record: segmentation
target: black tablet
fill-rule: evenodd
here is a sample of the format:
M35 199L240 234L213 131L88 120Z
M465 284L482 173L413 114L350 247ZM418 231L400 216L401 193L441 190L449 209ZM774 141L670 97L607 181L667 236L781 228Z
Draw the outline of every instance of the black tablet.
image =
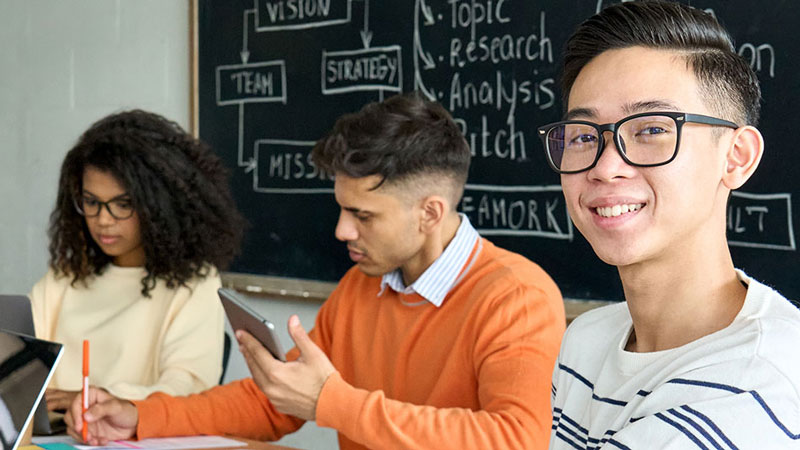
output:
M281 361L286 361L285 357L285 353L275 332L275 326L268 320L262 317L245 303L244 296L232 289L226 288L219 288L218 292L227 316L233 330L244 330L252 335L277 359Z

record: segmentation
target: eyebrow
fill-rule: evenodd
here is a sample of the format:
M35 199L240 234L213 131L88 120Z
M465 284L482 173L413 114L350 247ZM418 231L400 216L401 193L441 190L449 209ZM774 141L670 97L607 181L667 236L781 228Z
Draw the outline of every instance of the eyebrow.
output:
M664 100L649 100L645 101L636 102L624 105L623 110L627 114L634 114L639 112L656 111L677 111L680 109L674 103Z
M680 109L674 103L664 100L655 99L624 104L622 110L626 115L650 111L677 111ZM563 120L571 120L579 118L596 118L598 114L597 108L575 108L568 111Z
M107 201L109 202L119 200L130 200L131 198L130 194L126 192L118 195ZM96 199L100 199L98 198L100 197L90 191L84 189L82 193L82 195L88 195Z
M342 209L343 209L354 214L371 214L371 212L356 208L352 207L342 207Z
M597 110L594 108L576 108L568 111L564 117L564 120L572 120L578 118L592 118L597 116Z

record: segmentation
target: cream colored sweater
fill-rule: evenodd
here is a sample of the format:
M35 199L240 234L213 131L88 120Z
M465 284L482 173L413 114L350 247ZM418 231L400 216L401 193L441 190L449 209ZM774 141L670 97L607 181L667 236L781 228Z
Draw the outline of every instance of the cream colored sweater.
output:
M218 383L222 368L224 313L216 291L221 285L219 274L215 269L205 278L190 279L187 286L169 290L160 279L148 298L141 295L141 280L146 273L142 267L129 268L110 265L103 274L89 279L87 285L80 283L70 286L71 277L56 277L52 269L34 286L30 295L37 338L64 343L64 353L49 387L66 390L80 390L81 384L83 338L90 340L90 383L104 388L114 395L126 399L142 399L159 390L175 396L202 391Z

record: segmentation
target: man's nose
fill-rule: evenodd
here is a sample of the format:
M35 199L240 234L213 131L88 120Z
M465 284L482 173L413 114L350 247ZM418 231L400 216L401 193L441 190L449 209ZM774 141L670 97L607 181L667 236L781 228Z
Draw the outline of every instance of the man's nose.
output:
M607 181L620 177L631 177L635 172L635 168L627 163L622 156L622 149L619 149L615 141L613 132L609 130L603 131L603 148L601 148L599 157L594 167L589 170L589 176L594 179Z
M344 242L357 240L358 236L358 233L350 213L342 211L339 216L335 230L335 237L339 240Z

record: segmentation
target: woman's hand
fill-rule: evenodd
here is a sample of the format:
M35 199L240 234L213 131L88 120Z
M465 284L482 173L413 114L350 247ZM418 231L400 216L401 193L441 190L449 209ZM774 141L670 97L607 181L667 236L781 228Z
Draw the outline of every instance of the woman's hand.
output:
M47 389L45 392L45 397L47 405L47 409L50 411L67 411L72 404L75 398L80 396L81 391L68 391L56 389Z

